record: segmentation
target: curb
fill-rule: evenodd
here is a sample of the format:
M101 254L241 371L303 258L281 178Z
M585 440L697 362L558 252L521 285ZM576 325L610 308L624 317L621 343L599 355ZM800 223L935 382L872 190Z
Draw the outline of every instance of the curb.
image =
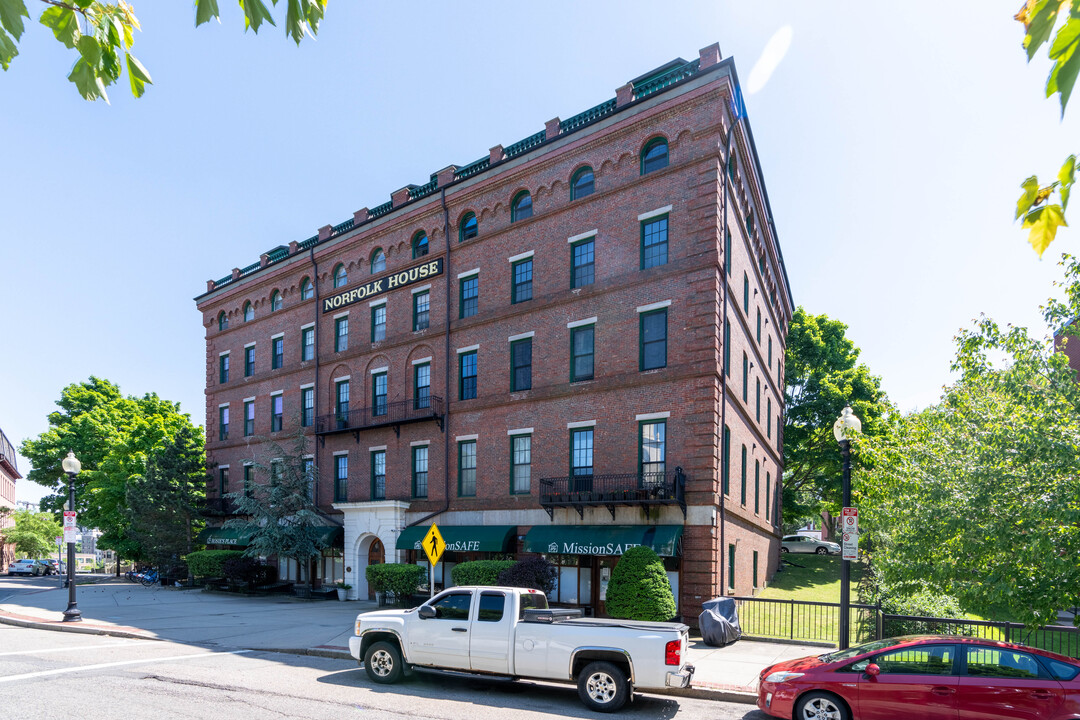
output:
M159 641L160 638L125 630L108 628L99 626L67 624L61 625L54 622L43 622L21 619L6 615L0 614L0 624L4 624L33 629L84 634L90 634L115 637Z
M648 694L683 697L713 701L748 704L757 706L757 694L747 691L725 690L716 690L703 687L691 687L685 689L677 688L655 689L644 691Z

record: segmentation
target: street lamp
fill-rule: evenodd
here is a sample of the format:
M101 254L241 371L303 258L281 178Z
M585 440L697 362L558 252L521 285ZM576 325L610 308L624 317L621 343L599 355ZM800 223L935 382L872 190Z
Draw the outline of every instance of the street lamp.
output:
M63 622L76 622L81 621L81 613L77 607L76 594L76 585L74 576L75 570L75 542L68 542L68 555L67 568L69 593L68 606L63 615ZM81 463L70 450L62 462L62 467L68 478L69 504L71 511L75 512L75 497L74 478L81 470Z
M833 434L840 446L843 459L842 508L851 507L850 458L850 439L861 430L861 421L854 414L850 406L846 406L833 426ZM842 558L841 573L839 630L838 646L842 650L847 649L849 645L850 607L850 561Z

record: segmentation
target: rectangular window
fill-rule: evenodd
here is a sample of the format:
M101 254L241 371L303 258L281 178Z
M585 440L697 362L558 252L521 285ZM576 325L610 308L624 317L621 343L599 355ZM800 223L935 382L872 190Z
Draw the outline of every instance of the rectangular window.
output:
M728 588L733 591L735 588L735 563L736 553L734 544L728 544Z
M305 427L309 427L313 424L314 412L314 388L305 388L301 390L302 409L301 424Z
M473 276L460 280L460 290L459 317L463 319L476 315L478 311L478 274Z
M348 349L348 317L343 317L335 319L335 351L340 352Z
M748 381L749 363L748 356L744 351L743 356L743 366L742 389L742 399L744 403L748 402Z
M349 423L350 403L350 382L347 380L335 382L335 416L338 429L347 428Z
M384 372L372 375L372 414L375 416L382 416L387 414L388 410L387 393L388 393L387 380L387 374Z
M282 430L283 420L283 396L279 394L271 397L271 432L277 432Z
M762 324L761 319L761 312L760 308L757 308L756 313L756 340L759 345L761 341L761 328Z
M749 300L750 296L749 281L748 276L744 271L744 299L744 312L748 317L749 311Z
M572 264L571 287L576 288L594 284L594 238L590 238L571 245L571 260Z
M754 513L759 514L760 488L760 462L755 459L754 498Z
M641 268L645 269L668 264L668 217L665 215L650 219L641 223Z
M315 481L314 458L302 458L302 465L303 480L307 489L307 495L308 499L314 501L315 497Z
M755 421L760 423L760 414L761 384L760 377L756 381L756 390L755 413Z
M271 340L272 364L272 369L280 369L283 365L283 355L284 337L278 337Z
M522 391L531 389L532 343L532 337L511 342L511 391Z
M413 331L428 329L430 320L430 292L419 292L413 295Z
M771 419L772 415L771 406L771 396L767 400L767 410L766 414L767 418L767 437L771 439L771 433L772 423Z
M254 465L244 465L243 488L243 492L246 497L252 497L255 482L254 477Z
M730 430L725 424L722 437L722 462L721 473L722 491L724 495L730 495Z
M725 236L724 261L725 268L727 276L730 278L732 271L732 259L731 255L732 251L732 235L728 229Z
M228 485L229 485L229 467L224 467L219 469L219 486L218 491L219 497L224 497L229 491Z
M524 434L511 436L511 493L518 494L526 494L530 492L531 472L531 435Z
M532 257L512 264L512 303L519 303L533 299L533 262Z
M571 344L572 348L571 367L571 382L586 380L591 380L594 376L594 325L571 328Z
M347 502L348 457L346 454L334 456L335 465L334 484L334 502Z
M245 377L249 377L253 375L255 362L255 346L250 346L245 348Z
M386 304L371 308L371 342L379 342L385 340L386 334Z
M219 440L224 441L228 439L229 427L229 407L219 407Z
M250 436L254 434L255 412L255 405L254 401L246 401L244 404L245 413L244 426L244 436Z
M458 494L462 497L471 497L476 495L476 471L477 467L476 446L476 440L458 442Z
M765 517L767 521L770 520L771 508L771 474L766 472L765 497Z
M588 428L571 430L571 465L572 487L573 491L591 491L592 487L593 463L593 428Z
M412 484L412 493L414 498L427 498L428 494L428 452L429 448L425 446L412 447L412 467L413 471Z
M301 351L301 357L302 361L309 361L314 359L315 341L315 328L306 328L301 331L302 346Z
M460 367L459 378L459 400L473 399L477 397L477 351L459 354L459 363Z
M724 327L724 357L723 361L724 369L724 373L729 379L731 375L730 369L731 359L731 331L730 322L725 322Z
M641 478L641 487L646 488L653 488L660 487L664 484L666 469L666 421L649 421L640 423L639 450L639 474Z
M372 475L371 496L371 500L384 500L386 497L386 450L371 451L371 471Z
M223 384L228 382L229 378L229 369L230 357L228 353L219 356L219 383Z
M754 550L752 557L753 587L758 589L758 551Z
M767 367L771 372L772 366L772 339L769 335L767 345Z
M667 326L667 308L640 314L640 371L666 367Z
M740 498L740 504L744 506L746 505L747 497L747 449L744 443L741 447L741 475Z
M430 363L422 363L414 366L414 409L422 409L430 407Z

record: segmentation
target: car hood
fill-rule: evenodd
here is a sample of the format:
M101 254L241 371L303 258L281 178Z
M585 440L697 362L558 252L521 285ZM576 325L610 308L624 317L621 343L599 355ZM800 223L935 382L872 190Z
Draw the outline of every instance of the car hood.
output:
M764 669L761 674L762 678L779 671L802 672L826 665L816 656L808 656L806 657L784 661L775 664Z
M376 623L388 620L402 619L409 613L415 612L411 610L393 609L391 610L384 610L361 613L357 616L357 621L362 621L366 623Z

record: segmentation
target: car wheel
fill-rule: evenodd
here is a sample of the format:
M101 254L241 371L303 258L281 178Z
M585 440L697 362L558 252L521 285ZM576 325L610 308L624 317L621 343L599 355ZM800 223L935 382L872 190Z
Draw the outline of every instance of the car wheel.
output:
M789 552L789 549L785 547L781 547L781 553L785 553L785 554Z
M589 664L579 673L577 685L580 699L587 708L601 712L613 712L623 707L630 697L630 687L625 672L611 662L597 661Z
M794 720L851 720L850 713L845 705L834 695L822 692L812 692L802 696L796 706Z
M820 555L824 555L828 554L828 549L825 547L818 547L816 550L816 554Z
M399 648L394 644L384 641L379 641L372 644L365 653L364 664L365 670L369 678L374 682L382 684L389 684L394 683L401 679L403 672L403 660Z

